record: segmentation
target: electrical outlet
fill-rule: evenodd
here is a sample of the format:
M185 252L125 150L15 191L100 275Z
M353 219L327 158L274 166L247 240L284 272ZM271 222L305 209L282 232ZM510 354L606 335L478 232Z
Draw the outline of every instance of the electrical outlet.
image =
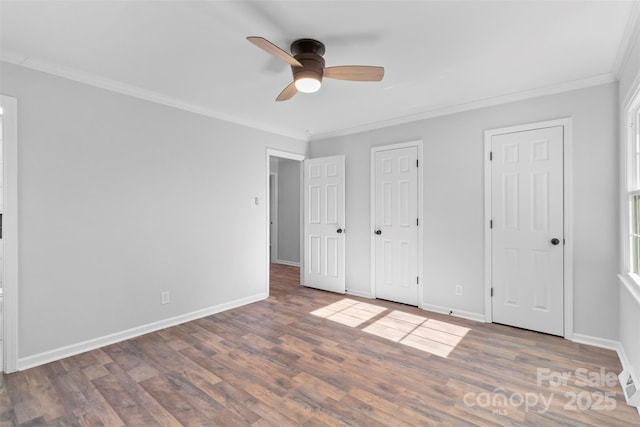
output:
M462 286L460 285L456 285L455 290L455 294L460 296L461 294L462 296Z
M163 291L165 292L161 292L161 304L166 304L170 303L170 295L169 291Z

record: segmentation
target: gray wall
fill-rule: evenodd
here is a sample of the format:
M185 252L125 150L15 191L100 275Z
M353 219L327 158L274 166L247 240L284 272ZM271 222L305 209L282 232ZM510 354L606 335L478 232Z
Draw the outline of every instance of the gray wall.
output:
M300 190L300 172L301 162L287 159L279 159L278 174L278 260L286 263L295 264L299 264L300 260Z
M424 140L424 281L423 303L481 316L484 312L484 281L483 214L484 210L483 143L485 130L554 119L573 117L574 238L574 332L598 338L618 340L618 289L615 278L618 267L617 150L618 124L617 84L609 84L430 119L357 134L314 141L310 145L310 157L346 154L346 210L348 227L346 280L347 290L360 294L370 294L370 219L369 167L370 147L420 139ZM464 296L455 296L455 284L464 285Z
M267 272L267 212L266 147L305 154L306 143L110 92L2 62L1 70L2 94L18 98L20 278L19 293L19 359L208 308L266 296ZM170 290L172 303L160 306L160 291ZM262 203L251 209L250 198L258 195Z

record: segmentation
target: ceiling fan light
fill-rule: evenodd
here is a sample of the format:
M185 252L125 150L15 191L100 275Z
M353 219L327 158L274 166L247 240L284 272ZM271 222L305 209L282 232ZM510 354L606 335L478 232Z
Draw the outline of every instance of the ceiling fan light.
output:
M321 81L315 78L311 77L300 77L295 80L295 85L296 89L300 92L307 93L312 93L316 92L320 89L321 85Z

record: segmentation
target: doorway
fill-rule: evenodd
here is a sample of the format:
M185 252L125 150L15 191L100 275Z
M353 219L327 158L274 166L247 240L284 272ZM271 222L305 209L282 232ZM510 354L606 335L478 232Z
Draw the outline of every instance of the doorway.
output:
M371 148L371 257L372 297L379 298L415 306L421 306L422 286L422 228L420 223L422 215L422 172L420 167L422 152L422 141L404 143Z
M269 272L272 264L280 264L297 267L301 266L302 248L301 244L302 234L302 163L306 156L298 154L271 149L267 149L267 192L269 204L267 212L267 293L269 289Z
M485 206L488 225L485 244L488 294L487 315L490 321L565 337L572 326L567 322L571 304L571 282L568 278L567 252L570 241L570 217L567 213L568 158L570 121L562 120L488 131L485 135Z

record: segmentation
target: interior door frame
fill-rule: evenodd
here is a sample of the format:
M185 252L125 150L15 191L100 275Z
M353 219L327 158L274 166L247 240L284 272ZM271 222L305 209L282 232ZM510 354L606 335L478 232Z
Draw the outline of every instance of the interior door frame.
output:
M269 237L269 243L271 250L270 257L270 263L275 263L278 259L278 173L270 171L269 178L269 191L268 195L269 205L269 220L270 224ZM271 186L271 177L273 177L274 181L273 201L276 206L271 206L272 201ZM271 225L273 225L273 234L276 234L272 242L271 238ZM270 216L273 210L274 215Z
M492 216L491 204L492 200L491 184L492 180L492 165L490 158L492 137L503 134L527 131L558 126L563 126L563 203L564 237L565 241L563 255L564 309L564 338L573 340L573 255L574 249L573 226L573 146L572 117L558 119L532 123L497 129L485 130L484 137L484 201L485 208L484 217L485 231L484 236L485 270L484 285L485 301L485 321L489 323L493 322L491 289L492 267L492 237L490 223Z
M417 262L418 286L418 308L424 307L424 289L423 266L423 238L424 230L423 225L424 221L423 208L423 140L414 140L411 141L372 147L370 156L370 243L371 285L370 295L374 300L376 296L375 288L376 280L375 274L376 270L376 239L373 232L375 228L375 205L376 195L375 180L376 164L375 159L378 152L411 147L417 147L417 153L419 164L417 172L417 191L418 215L419 221L417 229L418 238L417 243L417 254L418 258Z
M270 158L275 157L293 160L300 162L300 205L299 209L300 217L300 279L302 284L304 268L304 246L303 241L304 237L303 233L304 219L304 209L303 190L304 192L303 180L304 176L303 171L303 162L307 159L306 155L269 148L266 148L266 193L265 191L267 203L265 203L266 233L266 253L265 274L266 278L265 287L265 293L269 296L270 280L270 276L269 272L271 260L269 251L270 237L269 211L270 193Z
M3 237L2 242L4 246L3 265L4 269L3 294L3 307L1 315L3 316L3 362L4 366L0 366L0 371L10 373L17 370L19 348L18 333L19 289L18 206L18 141L17 118L17 98L0 95L0 105L3 110L3 148L3 160L4 164L3 179L3 203L4 207L3 218Z

